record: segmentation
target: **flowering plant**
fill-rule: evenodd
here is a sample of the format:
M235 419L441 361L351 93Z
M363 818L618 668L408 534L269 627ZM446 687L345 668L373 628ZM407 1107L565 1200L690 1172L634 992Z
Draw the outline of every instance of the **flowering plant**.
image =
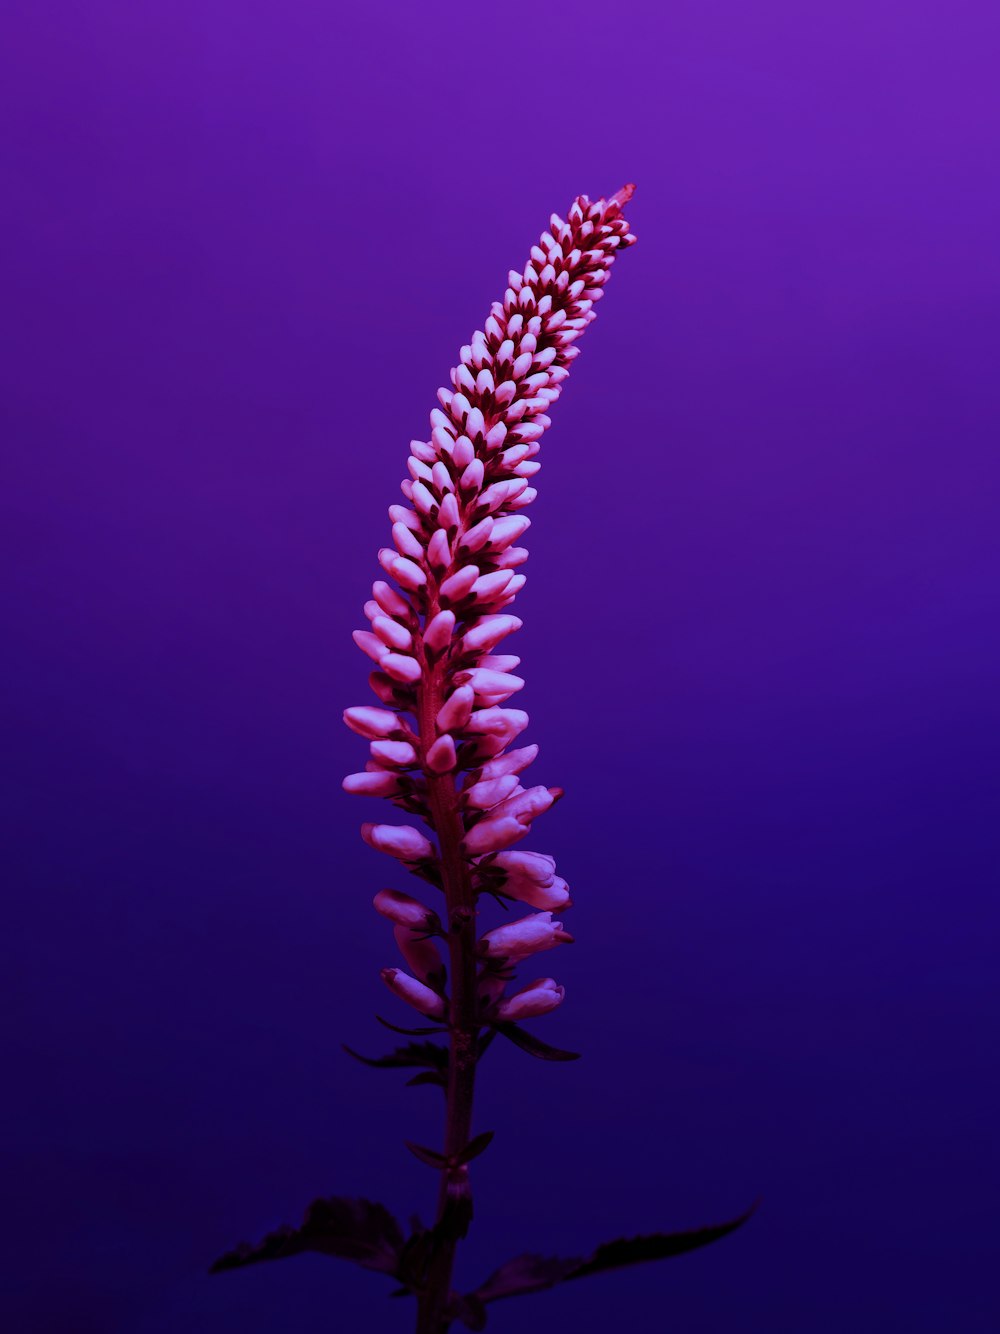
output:
M507 703L523 686L517 657L497 650L522 623L510 609L524 582L526 510L534 499L540 441L617 257L636 241L622 212L634 189L630 184L606 200L577 197L564 220L554 214L522 271L510 271L506 293L465 347L430 417L430 439L411 441L403 503L389 506L393 544L378 553L387 580L376 580L365 613L370 626L353 637L375 665L369 679L379 704L347 708L344 722L370 744L367 765L343 781L347 792L385 798L425 825L365 822L361 835L371 847L390 856L440 895L437 909L394 888L380 890L373 905L390 923L405 966L382 969L385 985L430 1024L391 1029L417 1039L368 1065L418 1069L411 1083L438 1085L446 1096L444 1140L440 1150L408 1142L409 1150L441 1176L435 1222L406 1237L384 1206L336 1197L315 1201L300 1229L287 1228L222 1257L216 1270L312 1250L341 1256L391 1276L417 1303L417 1334L443 1334L455 1320L481 1330L489 1303L604 1269L680 1253L715 1240L738 1226L746 1215L713 1228L606 1243L585 1260L517 1256L464 1296L451 1287L455 1251L472 1218L470 1162L490 1144L492 1132L473 1134L473 1098L477 1065L498 1033L535 1057L559 1061L575 1059L519 1026L561 1005L565 989L549 976L516 986L517 965L573 939L556 916L572 906L568 887L549 856L519 847L537 819L560 799L562 789L522 781L539 748L511 746L528 725L528 715ZM489 899L520 914L480 933L480 902Z

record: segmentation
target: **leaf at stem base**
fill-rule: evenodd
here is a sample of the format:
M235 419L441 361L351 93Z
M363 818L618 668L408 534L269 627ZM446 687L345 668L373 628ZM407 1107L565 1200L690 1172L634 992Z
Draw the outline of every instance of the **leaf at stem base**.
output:
M396 1275L404 1242L402 1230L392 1214L382 1205L363 1199L328 1197L315 1200L308 1208L302 1225L297 1229L287 1225L267 1235L256 1245L244 1243L221 1257L211 1267L210 1272L215 1273L311 1251L352 1261L360 1266L390 1275Z
M513 1258L493 1273L471 1295L484 1304L503 1298L544 1290L562 1282L578 1279L594 1273L672 1257L708 1245L730 1234L744 1224L756 1208L756 1204L739 1216L724 1223L676 1233L664 1233L618 1239L599 1246L589 1257L561 1258L524 1254Z

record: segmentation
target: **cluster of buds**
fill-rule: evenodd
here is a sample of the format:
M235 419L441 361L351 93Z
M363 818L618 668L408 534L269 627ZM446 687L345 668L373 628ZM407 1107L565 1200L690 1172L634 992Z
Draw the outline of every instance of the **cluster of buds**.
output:
M406 969L384 969L386 985L426 1017L449 1019L447 969L438 944L472 915L481 894L533 910L481 934L476 945L478 1023L514 1020L545 1014L563 1001L563 988L547 977L508 995L514 966L571 938L555 915L571 906L569 892L549 856L514 848L562 794L559 788L523 785L521 776L537 756L537 745L510 748L528 725L528 714L507 704L525 683L516 673L520 658L496 650L522 623L509 609L525 582L523 537L531 522L523 512L534 500L540 438L550 423L549 410L559 396L617 255L635 241L621 210L633 190L629 185L608 200L576 199L565 220L554 215L522 272L511 271L503 301L494 303L484 329L473 334L430 416L430 439L411 441L403 504L389 506L393 545L378 552L387 580L376 581L365 609L370 628L354 633L355 642L375 663L369 682L381 705L349 708L345 723L371 743L367 768L344 779L347 792L380 796L423 821L437 843L411 824L364 824L364 839L446 893L444 917L406 894L383 889L374 904L391 922Z

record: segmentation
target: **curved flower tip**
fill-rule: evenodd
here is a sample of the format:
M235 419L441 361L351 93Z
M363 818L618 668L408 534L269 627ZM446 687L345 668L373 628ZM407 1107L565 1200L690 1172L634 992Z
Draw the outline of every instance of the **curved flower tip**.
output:
M539 1016L551 1011L560 1005L565 995L565 988L557 984L553 978L544 978L534 982L500 1003L497 1012L500 1019L513 1021Z
M428 986L399 969L389 967L381 971L382 979L395 994L423 1014L431 1018L443 1018L446 1009L445 1000Z
M617 204L621 207L630 200L635 192L637 186L633 183L627 183L614 194L608 202Z

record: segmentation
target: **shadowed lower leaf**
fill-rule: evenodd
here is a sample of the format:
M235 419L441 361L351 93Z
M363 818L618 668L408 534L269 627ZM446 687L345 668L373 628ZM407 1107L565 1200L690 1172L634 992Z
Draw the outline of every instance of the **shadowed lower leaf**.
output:
M311 1251L352 1261L360 1266L390 1275L396 1275L404 1239L399 1224L384 1206L364 1199L329 1197L316 1200L308 1208L302 1225L297 1229L287 1225L269 1234L256 1245L244 1243L221 1257L211 1267L210 1272L215 1273Z
M414 1042L396 1048L393 1052L378 1058L368 1058L342 1043L344 1051L363 1064L377 1068L405 1068L424 1067L441 1072L447 1070L448 1060L448 1049L428 1040L423 1042Z
M512 1022L504 1021L495 1024L495 1029L510 1041L529 1054L537 1058L550 1061L571 1061L579 1058L579 1054L554 1047L544 1042Z
M480 1331L486 1328L487 1320L487 1313L481 1301L472 1294L464 1296L453 1291L450 1296L446 1314L450 1319L459 1321L469 1329L475 1331Z
M601 1245L587 1258L544 1257L528 1254L517 1256L495 1271L472 1295L484 1304L503 1298L543 1290L556 1284L599 1272L671 1257L711 1244L739 1228L755 1210L756 1204L743 1214L722 1224L668 1234L655 1234L615 1240Z

